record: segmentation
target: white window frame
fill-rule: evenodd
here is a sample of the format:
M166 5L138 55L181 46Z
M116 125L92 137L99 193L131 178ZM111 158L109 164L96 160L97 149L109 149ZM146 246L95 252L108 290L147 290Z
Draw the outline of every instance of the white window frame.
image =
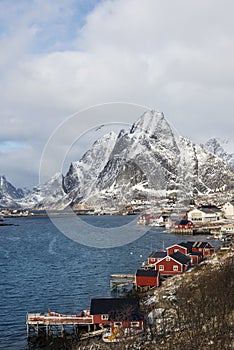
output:
M162 271L164 270L164 265L159 265L159 270Z
M178 265L173 265L173 271L178 271L179 269L178 270Z
M102 314L101 317L102 320L108 320L109 319L109 315L107 314Z
M170 261L170 257L167 256L166 259L166 261Z
M117 327L122 326L122 322L114 322L114 327Z
M138 321L132 321L131 323L131 327L139 327L140 326L140 322Z

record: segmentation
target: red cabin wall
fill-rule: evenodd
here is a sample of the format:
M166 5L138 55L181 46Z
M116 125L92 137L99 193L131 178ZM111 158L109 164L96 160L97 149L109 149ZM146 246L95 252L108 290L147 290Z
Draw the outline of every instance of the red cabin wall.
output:
M184 272L183 269L183 265L182 265L171 258L170 257L170 261L166 261L166 258L164 258L155 265L155 268L159 271L161 275L173 275L180 274ZM178 270L176 271L173 270L173 265L178 266ZM164 266L164 270L160 270L159 266L162 265Z
M148 258L148 264L154 265L155 264L163 258Z
M93 323L96 324L110 324L110 321L108 320L104 320L102 319L102 315L93 315Z
M174 245L174 246L167 248L167 254L170 255L174 253L175 251L179 251L184 254L186 255L187 253L187 248L179 246L180 245Z
M157 277L140 276L136 276L136 285L142 287L147 286L151 287L155 286L159 286L159 278Z
M202 253L203 256L207 256L213 254L214 254L215 251L214 248L209 248L211 247L204 248L194 247L193 249L192 247L192 252L198 252Z
M199 257L195 255L191 255L189 256L191 259L191 261L193 265L197 265L199 262Z

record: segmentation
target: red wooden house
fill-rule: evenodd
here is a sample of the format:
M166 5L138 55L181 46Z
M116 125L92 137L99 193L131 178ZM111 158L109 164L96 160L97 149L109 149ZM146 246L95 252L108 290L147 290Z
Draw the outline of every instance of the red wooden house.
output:
M126 329L143 330L143 317L141 312L138 298L95 298L91 300L90 314L91 314L93 318L93 324L100 326L103 325L108 325L112 330L117 327L122 329Z
M137 287L158 287L160 283L160 275L158 270L153 269L146 269L148 270L142 269L138 269L136 273L136 280L135 282Z
M159 271L160 275L168 275L168 276L172 275L181 274L186 271L187 271L191 264L191 258L187 256L179 251L177 251L177 252L165 257L161 260L155 264L155 269Z
M202 253L203 258L204 256L213 255L211 254L215 253L215 248L208 242L204 242L200 241L202 242L194 242L193 246L192 247L192 252L194 253L198 253L198 252Z
M148 263L149 265L153 265L160 260L164 258L167 254L167 252L165 251L153 251L148 258Z
M182 242L183 243L175 244L174 245L167 248L166 247L167 253L167 255L170 255L178 251L179 251L185 255L187 255L189 252L189 248Z
M189 255L189 256L191 259L191 261L192 265L196 265L200 263L202 261L203 257L202 253L198 252L191 252Z
M195 265L202 261L203 254L200 252L192 251L193 245L197 243L193 241L189 241L187 242L182 242L174 245L167 248L167 254L170 255L178 251L190 257L192 265Z
M194 225L191 221L184 219L181 220L176 222L174 228L177 230L193 230L191 229L195 226Z

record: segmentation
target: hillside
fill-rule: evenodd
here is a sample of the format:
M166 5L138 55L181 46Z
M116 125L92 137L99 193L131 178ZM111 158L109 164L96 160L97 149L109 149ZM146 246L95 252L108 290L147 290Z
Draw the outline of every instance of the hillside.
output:
M153 295L144 297L143 301L146 324L144 334L137 338L117 343L107 344L93 340L88 343L82 343L73 348L76 350L93 350L97 349L104 350L110 349L121 350L129 349L148 350L182 350L186 349L197 350L214 350L233 349L234 345L233 339L234 313L234 255L233 251L225 252L220 251L209 259L205 261L193 270L182 275L169 278L163 283L161 287L156 289Z

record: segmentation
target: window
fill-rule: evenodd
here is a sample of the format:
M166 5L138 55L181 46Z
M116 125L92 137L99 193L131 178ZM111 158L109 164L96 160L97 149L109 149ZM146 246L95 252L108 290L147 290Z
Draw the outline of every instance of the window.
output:
M152 262L156 261L155 260L155 258L151 258Z
M103 314L102 316L101 314L101 319L104 320L108 320L109 319L109 315L105 314Z
M131 322L131 327L139 327L140 326L140 322Z
M163 265L159 265L159 270L162 270L160 271L164 270L164 266Z
M173 271L178 271L178 266L177 265L173 265Z
M170 261L170 257L166 257L166 261Z
M114 322L114 327L121 327L122 326L122 322Z

